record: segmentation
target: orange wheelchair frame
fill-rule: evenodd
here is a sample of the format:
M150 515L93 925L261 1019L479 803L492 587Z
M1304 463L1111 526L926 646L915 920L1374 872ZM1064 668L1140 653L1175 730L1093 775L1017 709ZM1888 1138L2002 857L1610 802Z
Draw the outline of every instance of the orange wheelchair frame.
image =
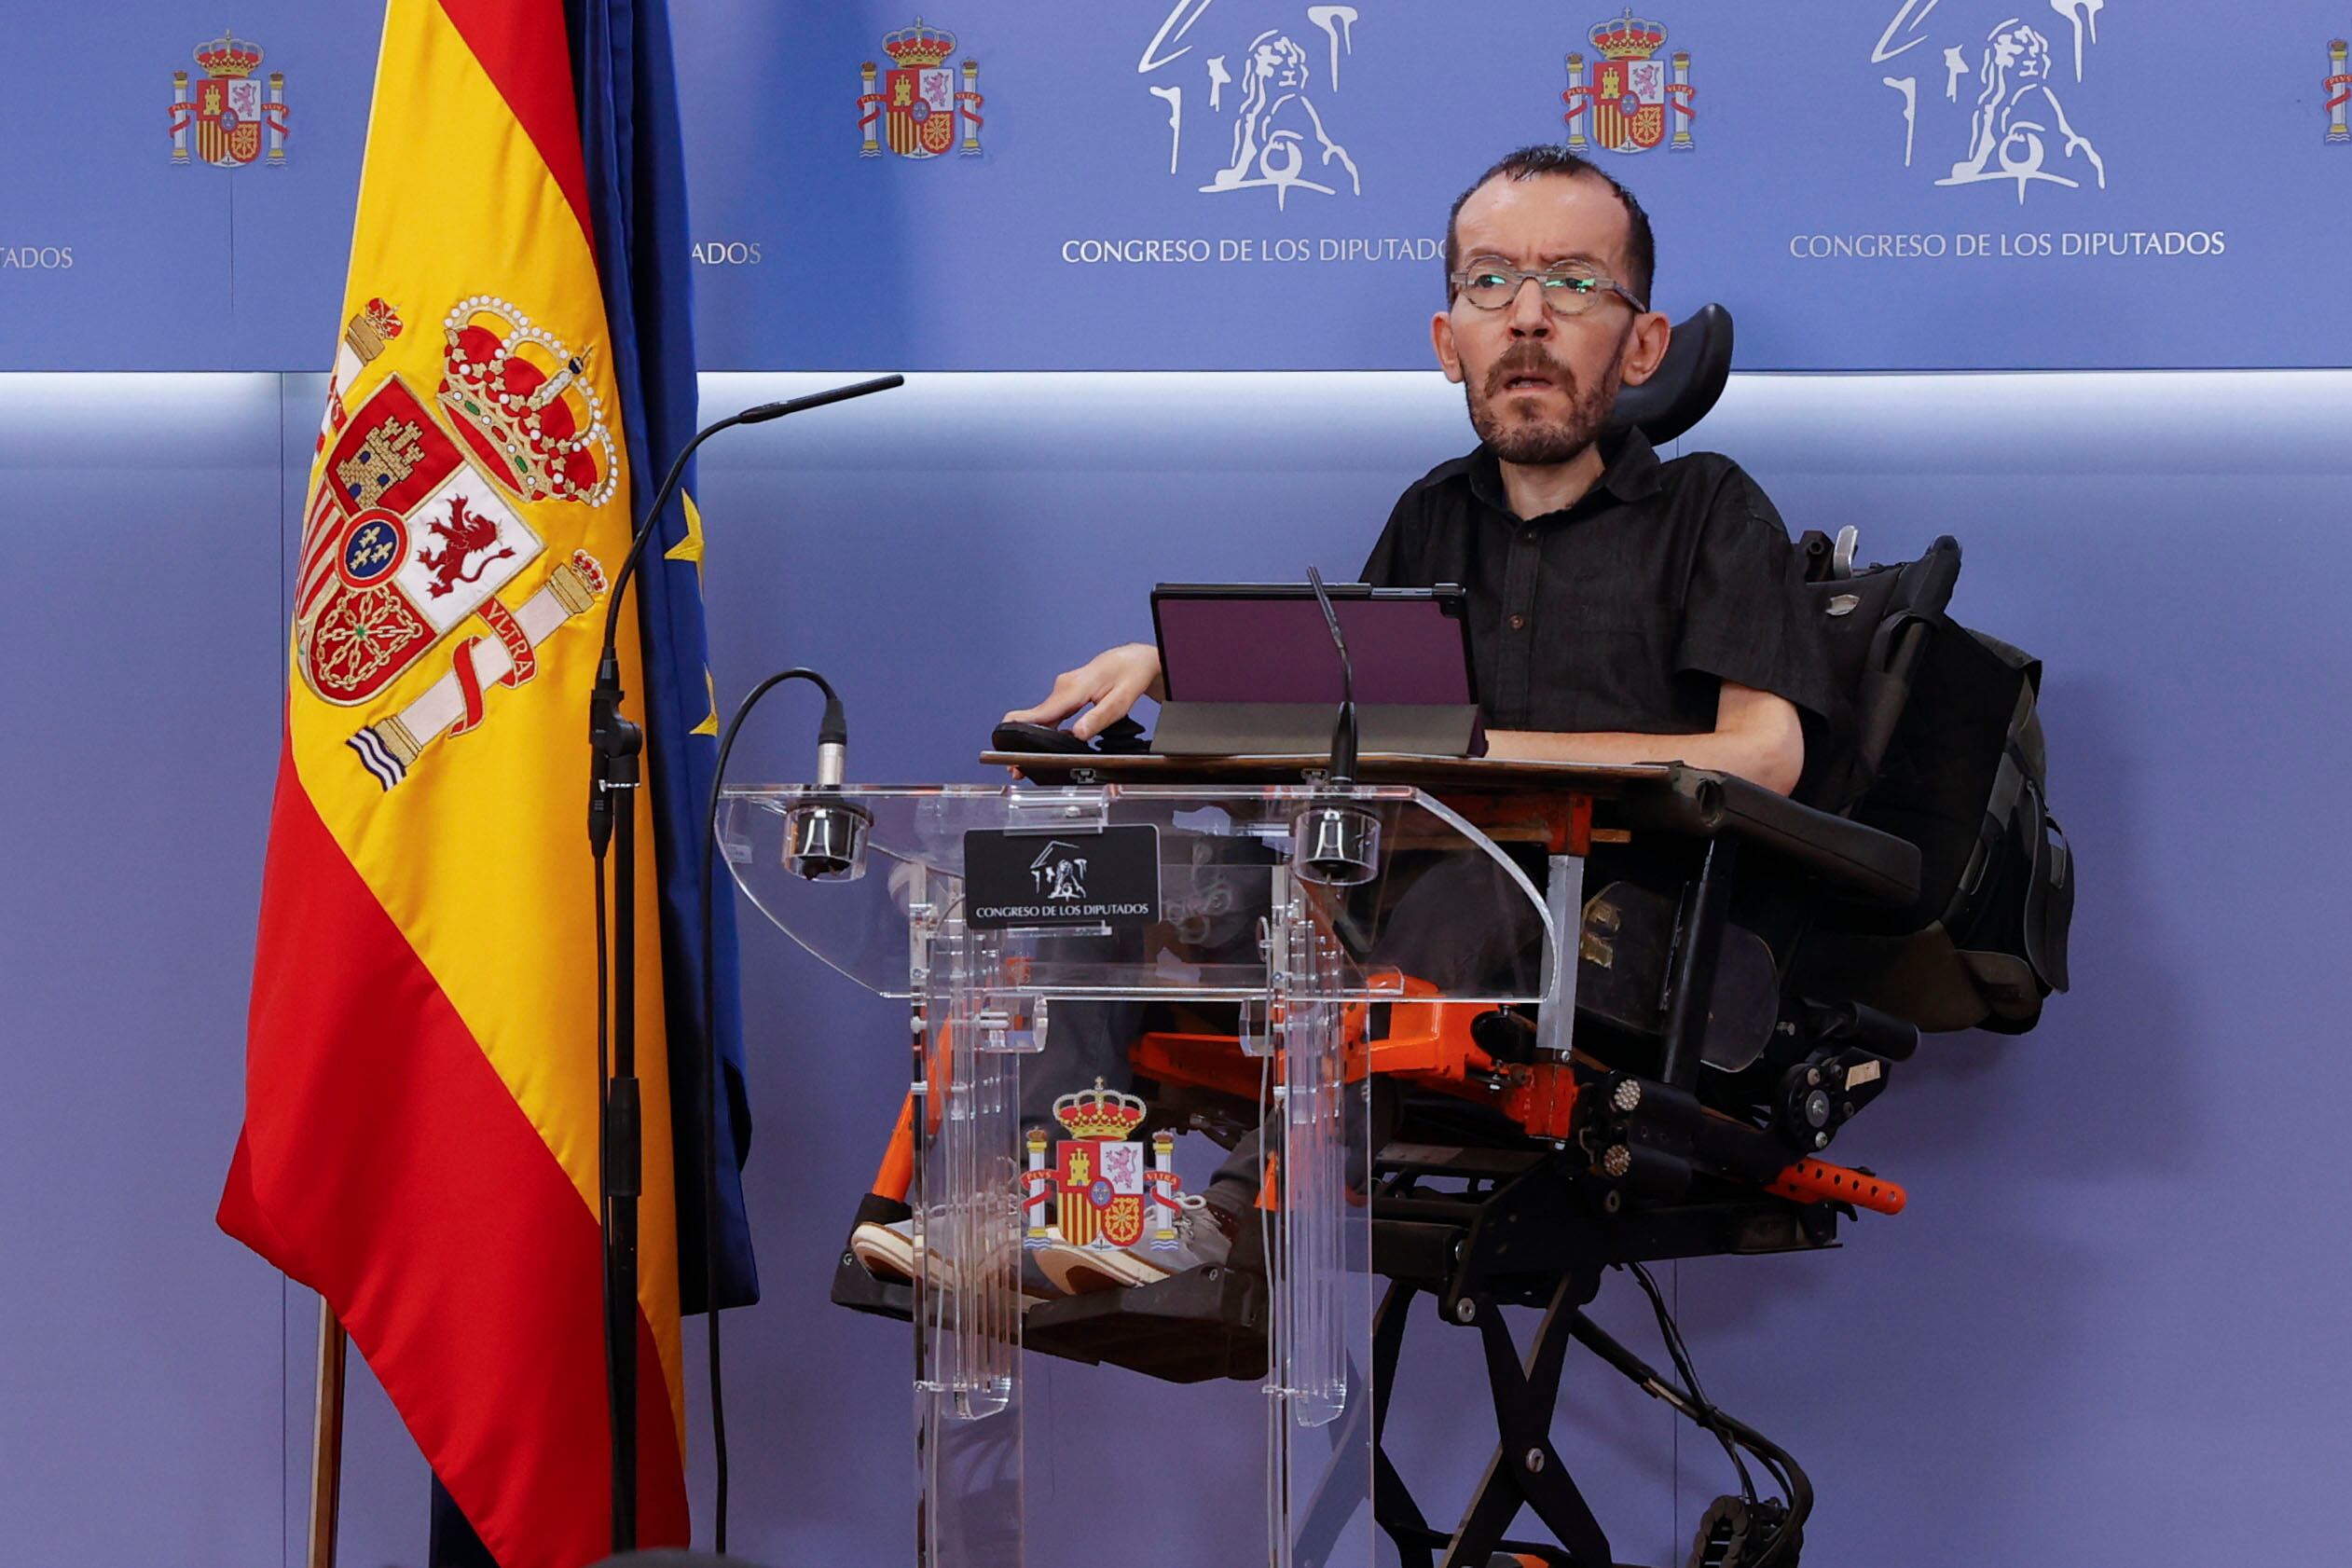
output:
M1349 1081L1383 1075L1409 1088L1492 1107L1528 1137L1558 1145L1580 1136L1576 1113L1583 1086L1609 1078L1610 1068L1580 1052L1564 1063L1500 1063L1473 1038L1473 1023L1492 1007L1438 1000L1435 988L1409 977L1403 983L1405 1000L1388 1004L1388 1033L1377 1038L1368 1037L1374 1003L1352 1002L1343 1009ZM1135 1075L1165 1086L1195 1088L1254 1103L1259 1095L1262 1070L1233 1036L1155 1030L1143 1033L1129 1052ZM1891 1217L1903 1211L1908 1197L1901 1186L1873 1174L1809 1157L1796 1156L1762 1186L1765 1192L1801 1204L1843 1203ZM871 1189L873 1195L903 1203L912 1179L914 1101L912 1094L903 1102ZM1727 1136L1757 1131L1709 1107L1701 1112ZM1271 1068L1277 1082L1282 1073L1279 1050ZM1261 1207L1274 1200L1261 1193Z

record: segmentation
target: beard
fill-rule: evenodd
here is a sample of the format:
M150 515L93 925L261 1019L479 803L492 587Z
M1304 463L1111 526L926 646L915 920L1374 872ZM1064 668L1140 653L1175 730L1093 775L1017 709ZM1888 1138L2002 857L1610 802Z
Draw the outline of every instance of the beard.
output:
M1481 378L1465 377L1465 392L1470 421L1480 439L1503 461L1523 466L1551 466L1572 461L1592 444L1605 425L1622 383L1621 358L1625 334L1621 334L1600 382L1589 389L1580 387L1572 372L1534 339L1520 339ZM1513 376L1537 372L1550 377L1570 403L1564 418L1506 418L1503 407L1513 395L1506 389Z

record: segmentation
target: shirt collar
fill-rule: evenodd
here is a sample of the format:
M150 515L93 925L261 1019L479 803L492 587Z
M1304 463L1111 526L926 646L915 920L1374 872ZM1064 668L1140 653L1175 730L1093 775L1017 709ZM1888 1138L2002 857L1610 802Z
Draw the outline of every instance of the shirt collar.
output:
M1605 467L1592 491L1606 490L1622 502L1633 502L1653 494L1661 488L1661 464L1646 436L1637 427L1602 435L1600 443ZM1513 515L1500 478L1499 460L1483 442L1469 458L1468 478L1472 493L1479 501L1507 516Z

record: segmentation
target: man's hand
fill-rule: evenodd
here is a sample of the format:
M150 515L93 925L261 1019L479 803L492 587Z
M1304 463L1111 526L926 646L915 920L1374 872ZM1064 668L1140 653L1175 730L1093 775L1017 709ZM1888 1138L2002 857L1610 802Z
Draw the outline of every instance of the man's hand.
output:
M1137 699L1148 694L1159 701L1165 695L1157 647L1147 643L1131 643L1107 650L1080 667L1058 676L1049 695L1036 707L1006 712L1003 722L1055 724L1083 708L1087 709L1070 728L1080 738L1091 740L1106 726L1127 714Z

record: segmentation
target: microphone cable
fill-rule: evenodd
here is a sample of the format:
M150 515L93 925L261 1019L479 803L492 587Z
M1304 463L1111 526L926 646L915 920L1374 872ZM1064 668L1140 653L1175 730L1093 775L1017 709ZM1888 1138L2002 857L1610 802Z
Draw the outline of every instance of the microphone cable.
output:
M1665 1347L1684 1384L1697 1423L1718 1441L1736 1470L1744 1500L1752 1506L1759 1500L1754 1480L1732 1437L1719 1424L1717 1410L1703 1389L1676 1319L1654 1276L1643 1263L1636 1261L1627 1266L1648 1299Z
M846 745L846 728L840 698L829 681L812 669L795 666L759 681L738 705L720 738L703 827L700 884L702 931L700 973L706 1081L699 1111L704 1149L703 1188L703 1250L708 1373L714 1465L714 1550L726 1551L730 1475L725 1426L716 1232L718 1182L717 1105L722 1071L719 1022L716 1016L715 936L714 930L717 822L729 758L739 731L755 706L775 687L798 679L814 684L826 697L819 744Z
M1680 1385L1657 1373L1580 1311L1570 1323L1571 1335L1622 1375L1726 1445L1747 1451L1771 1475L1785 1500L1770 1538L1760 1551L1739 1559L1750 1568L1765 1568L1794 1561L1815 1499L1809 1479L1791 1454L1753 1427L1715 1407L1699 1388L1696 1374L1673 1315L1646 1269L1636 1263L1629 1266L1648 1297L1670 1354L1688 1386ZM1734 1462L1740 1469L1743 1494L1753 1503L1755 1495L1746 1470L1734 1452Z

